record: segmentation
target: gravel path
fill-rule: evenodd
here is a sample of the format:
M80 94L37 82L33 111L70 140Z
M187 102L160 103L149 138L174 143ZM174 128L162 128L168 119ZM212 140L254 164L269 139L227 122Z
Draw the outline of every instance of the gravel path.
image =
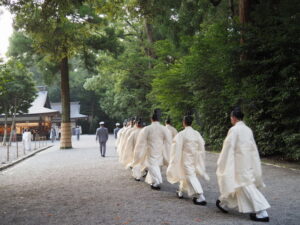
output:
M124 224L145 225L192 225L196 224L219 225L233 224L237 225L260 224L251 222L246 215L234 212L224 215L215 208L215 201L218 196L218 190L215 172L216 168L217 154L207 154L207 169L211 177L211 181L202 183L208 203L206 207L194 205L191 199L186 198L181 200L176 198L175 191L177 187L166 182L162 186L162 191L153 191L145 182L137 182L132 179L129 171L124 170L118 162L114 145L114 138L110 136L106 158L101 157L94 136L82 135L80 141L73 140L74 150L59 150L58 145L46 150L27 160L9 169L0 172L0 225L39 225L46 224L69 225L91 225L98 224L109 225L113 224L120 225ZM273 208L269 210L271 220L269 224L284 225L300 224L300 195L299 191L300 179L300 172L289 169L279 168L272 166L263 166L264 178L267 185L263 192Z

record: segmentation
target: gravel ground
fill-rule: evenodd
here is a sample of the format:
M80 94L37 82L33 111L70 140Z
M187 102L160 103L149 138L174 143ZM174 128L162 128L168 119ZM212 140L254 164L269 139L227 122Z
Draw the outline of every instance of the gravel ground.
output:
M215 208L215 201L218 196L218 190L215 172L216 168L217 154L207 154L207 169L211 178L210 182L202 182L208 204L207 206L195 206L190 198L176 199L175 192L177 187L166 182L162 186L162 191L153 191L145 182L136 182L131 178L129 170L124 170L118 162L114 145L114 138L110 136L106 158L100 157L99 148L94 136L88 136L82 135L80 141L73 140L74 150L60 150L58 145L48 149L25 161L9 169L0 172L0 225L6 225L10 224L33 225L49 224L66 225L89 225L98 224L109 225L113 224L120 225L124 224L147 225L192 225L196 224L219 225L232 224L236 225L261 224L250 221L248 216L234 212L223 214ZM263 167L264 176L267 187L263 191L272 207L269 211L271 222L268 224L284 225L300 224L300 195L299 190L300 172L295 170L280 168L268 165Z

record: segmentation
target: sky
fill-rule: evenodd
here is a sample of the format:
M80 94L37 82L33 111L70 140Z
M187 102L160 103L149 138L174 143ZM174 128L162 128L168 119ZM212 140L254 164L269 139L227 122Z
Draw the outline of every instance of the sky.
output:
M11 35L13 31L12 24L12 16L9 11L2 7L0 7L0 58L6 58L5 55L6 52L9 44L9 38Z

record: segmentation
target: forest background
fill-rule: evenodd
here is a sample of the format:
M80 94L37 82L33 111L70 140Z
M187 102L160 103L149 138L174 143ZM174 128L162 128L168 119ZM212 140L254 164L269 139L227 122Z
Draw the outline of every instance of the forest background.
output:
M94 36L85 36L83 30L73 30L73 35L84 43L68 61L70 72L70 101L80 101L82 113L90 116L90 120L81 122L85 133L94 133L99 121L104 119L112 130L114 123L134 116L141 117L148 125L151 112L155 108L162 108L163 120L169 116L177 129L182 129L182 116L191 110L195 118L194 127L203 135L209 150L221 150L222 143L230 126L230 111L236 106L240 106L245 114L245 121L253 130L261 156L272 156L288 160L300 161L300 116L298 103L300 98L300 2L295 0L140 0L82 1L76 0L67 3L78 11L76 23L95 19L89 9L90 2L97 2L97 10L98 20L92 22L102 26L92 27ZM47 85L51 101L56 102L60 101L60 87L59 64L46 54L35 50L35 39L24 29L20 29L16 24L15 31L10 40L8 55L12 60L16 60L26 66L33 75L37 85Z

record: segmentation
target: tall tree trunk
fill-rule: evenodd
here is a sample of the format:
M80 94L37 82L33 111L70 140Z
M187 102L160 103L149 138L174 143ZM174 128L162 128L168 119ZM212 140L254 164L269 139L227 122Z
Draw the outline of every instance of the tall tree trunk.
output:
M153 28L152 24L148 23L147 19L145 17L145 20L144 27L148 42L149 45L146 47L146 51L147 55L151 57L152 58L156 58L156 57L152 44L153 46L154 41L153 32ZM149 65L150 68L152 68L152 65Z
M69 74L68 61L68 57L66 56L62 59L61 64L61 97L62 111L61 120L62 118L61 125L61 135L60 148L63 149L68 149L72 148L71 133L70 109L70 103L69 82Z
M15 103L14 110L12 118L12 121L10 134L8 146L9 145L10 147L11 143L13 137L13 134L15 126L16 111L16 107L17 107Z
M230 12L230 17L233 18L234 18L235 14L234 1L235 0L230 0L228 1L228 5Z
M4 121L4 133L2 143L2 145L6 145L7 131L7 121L8 115L7 117L7 113L5 110Z
M251 0L239 0L239 18L242 28L241 32L241 36L240 43L243 44L245 42L244 37L244 25L248 23L249 22L250 8ZM241 61L246 59L247 57L245 53L243 51L240 56L240 59Z

